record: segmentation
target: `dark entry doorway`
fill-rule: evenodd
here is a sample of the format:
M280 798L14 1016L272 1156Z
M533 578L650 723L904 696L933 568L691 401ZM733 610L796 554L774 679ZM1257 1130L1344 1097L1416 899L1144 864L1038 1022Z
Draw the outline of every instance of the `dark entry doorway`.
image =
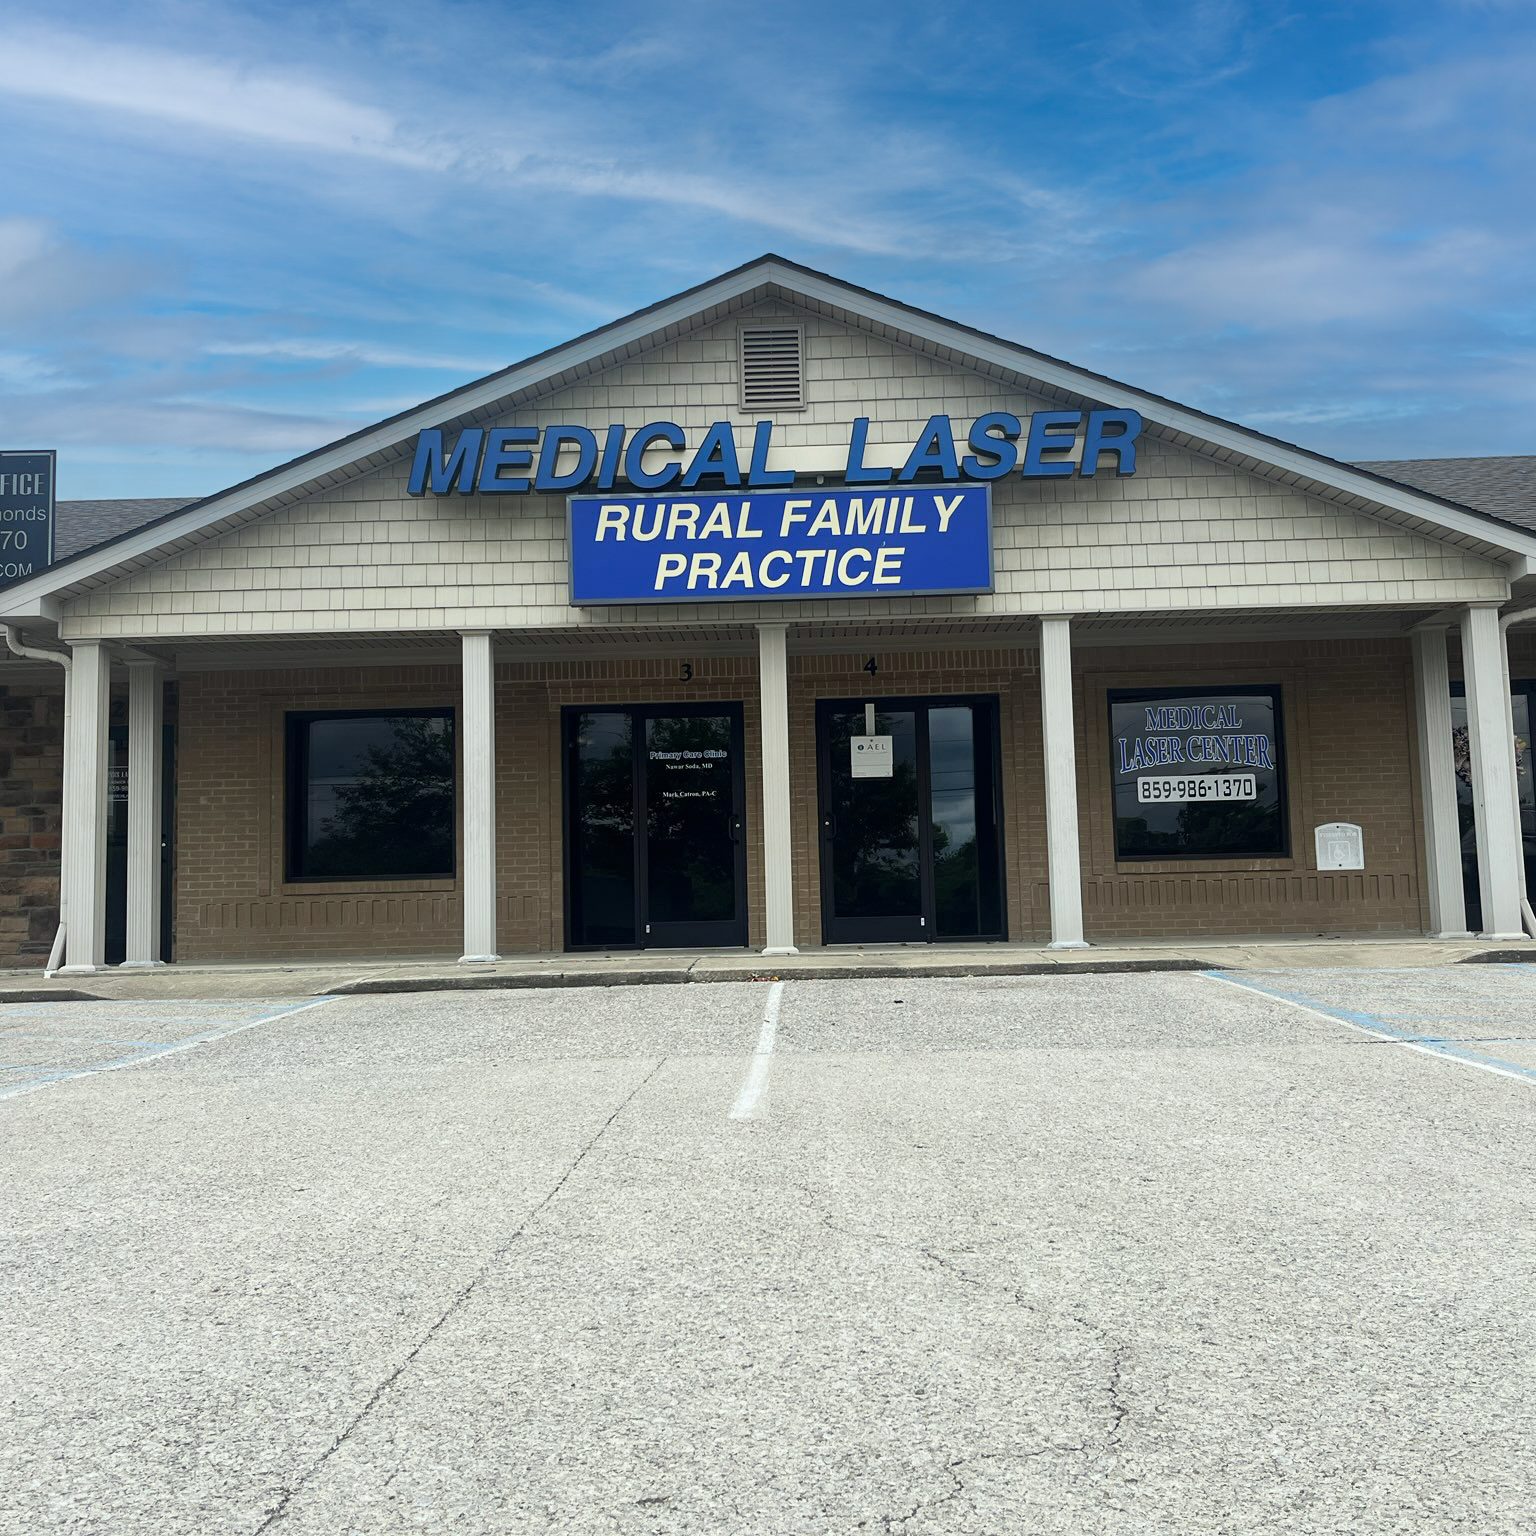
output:
M744 946L747 940L744 844L744 774L742 709L739 703L564 709L566 931L568 948Z
M1472 782L1469 726L1464 681L1451 682L1451 719L1467 930L1474 934L1484 930ZM1511 715L1526 891L1536 893L1536 766L1532 753L1533 730L1536 726L1536 679L1515 679L1511 685Z
M829 944L1002 938L1005 933L998 761L998 707L996 698L881 699L873 704L874 736L890 738L889 758L881 749L873 775L862 765L856 777L854 762L870 723L868 702L860 700L819 701L817 711L819 761L823 939Z
M128 734L126 725L109 727L110 744L105 903L105 963L121 964L126 956L128 809ZM159 959L169 962L172 957L172 854L171 831L174 824L174 726L168 722L162 725L161 857L160 874L161 889Z

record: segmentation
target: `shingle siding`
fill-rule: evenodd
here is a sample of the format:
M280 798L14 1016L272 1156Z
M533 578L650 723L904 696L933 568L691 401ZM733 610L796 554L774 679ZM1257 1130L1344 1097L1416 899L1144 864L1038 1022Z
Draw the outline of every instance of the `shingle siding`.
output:
M846 599L729 605L734 619L1127 612L1347 604L1443 604L1504 599L1508 580L1497 563L1152 438L1143 443L1136 476L1000 481L994 487L996 591L977 597ZM71 638L494 627L512 629L696 621L721 614L718 604L576 610L569 607L564 500L556 497L409 497L404 456L391 467L285 509L73 601L63 631ZM736 339L742 319L802 323L806 330L807 408L776 418L775 440L789 447L843 448L853 414L871 417L871 461L878 443L909 446L931 414L947 413L961 421L1000 407L1022 415L1051 403L829 319L774 303L707 325L515 412L517 420L542 426L675 419L695 442L710 421L735 419L745 449L751 420L736 408Z

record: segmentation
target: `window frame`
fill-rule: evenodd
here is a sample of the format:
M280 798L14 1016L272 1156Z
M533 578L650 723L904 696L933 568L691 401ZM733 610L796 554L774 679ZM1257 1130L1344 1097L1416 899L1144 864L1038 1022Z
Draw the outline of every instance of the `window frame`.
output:
M1291 824L1289 784L1290 767L1287 754L1284 714L1284 684L1283 683L1107 688L1105 710L1109 764L1110 828L1114 863L1146 865L1172 862L1224 864L1290 860L1293 856L1293 832ZM1173 704L1246 694L1267 696L1271 701L1277 783L1277 808L1280 830L1279 848L1271 851L1217 852L1213 850L1140 852L1121 853L1117 792L1119 787L1114 755L1115 732L1114 711L1116 704L1157 702Z
M452 705L339 709L291 710L284 712L283 878L285 884L403 884L458 879L458 807L461 771L459 757L457 711ZM315 722L352 719L399 719L403 718L439 718L448 720L453 737L453 787L454 826L448 869L444 872L418 872L394 875L376 874L314 874L301 871L308 827L309 729Z

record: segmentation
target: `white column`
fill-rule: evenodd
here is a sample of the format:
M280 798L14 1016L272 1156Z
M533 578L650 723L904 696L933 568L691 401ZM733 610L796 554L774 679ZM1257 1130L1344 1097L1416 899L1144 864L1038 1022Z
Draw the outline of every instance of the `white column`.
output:
M1041 652L1042 735L1045 769L1048 876L1051 917L1051 949L1078 949L1084 947L1077 799L1076 749L1071 672L1070 620L1063 617L1041 619Z
M125 966L150 967L164 964L160 957L161 912L162 778L162 674L158 665L150 659L130 659L127 663L129 680L128 765L128 832Z
M464 925L464 951L460 963L481 963L498 960L496 911L495 752L494 666L490 631L462 632L461 754L463 766L463 857L462 890Z
M1459 820L1453 749L1446 629L1430 628L1413 632L1414 696L1426 855L1431 934L1437 938L1467 938Z
M1471 767L1484 937L1500 939L1524 938L1520 907L1522 846L1502 635L1496 608L1470 607L1464 610L1461 624L1462 652L1469 728Z
M65 742L64 797L71 823L64 850L69 863L65 873L68 907L65 961L60 974L91 974L105 965L105 889L110 661L100 640L74 642L68 734Z
M790 955L798 953L794 940L787 641L787 623L759 624L758 628L762 764L763 844L766 918L764 955Z

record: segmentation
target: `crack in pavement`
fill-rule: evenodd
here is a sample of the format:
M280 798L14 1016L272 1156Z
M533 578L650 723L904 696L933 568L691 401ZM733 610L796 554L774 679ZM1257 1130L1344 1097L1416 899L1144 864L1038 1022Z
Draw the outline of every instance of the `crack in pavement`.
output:
M1109 1422L1100 1445L1084 1441L1078 1445L1049 1442L1038 1449L1013 1453L1023 1460L1051 1453L1112 1455L1121 1448L1122 1432L1131 1412L1123 1391L1124 1374L1130 1351L1128 1344L1112 1336L1103 1326L1076 1312L1066 1312L1067 1320L1091 1334L1109 1354L1105 1391ZM968 1272L933 1246L906 1243L888 1234L842 1226L824 1209L820 1219L830 1231L854 1240L871 1241L916 1252L927 1263L959 1283L1009 1299L1015 1306L1048 1320L1049 1310L1025 1299L1023 1288L989 1281ZM921 1502L905 1515L879 1517L888 1532L913 1519L924 1506ZM982 1453L949 1463L949 1471L978 1459L994 1458L1001 1453ZM946 1502L964 1488L957 1476L957 1491L946 1496ZM815 1204L813 1192L802 1184L807 1197Z
M930 1512L952 1502L966 1493L966 1485L958 1470L974 1461L998 1459L998 1453L977 1453L970 1456L954 1458L946 1464L943 1470L949 1477L953 1485L950 1490L931 1500L919 1500L905 1515L883 1515L879 1517L883 1529L888 1533L894 1533L898 1526L904 1527L921 1513Z
M303 1474L284 1493L251 1534L260 1536L284 1519L292 1502L354 1433L447 1322L464 1307L481 1283L524 1235L535 1219L550 1205L619 1116L668 1061L664 1056L645 1073L581 1149L545 1196L528 1211L516 1229L506 1236L463 1287L456 1293L434 1323L370 1395L366 1403Z

